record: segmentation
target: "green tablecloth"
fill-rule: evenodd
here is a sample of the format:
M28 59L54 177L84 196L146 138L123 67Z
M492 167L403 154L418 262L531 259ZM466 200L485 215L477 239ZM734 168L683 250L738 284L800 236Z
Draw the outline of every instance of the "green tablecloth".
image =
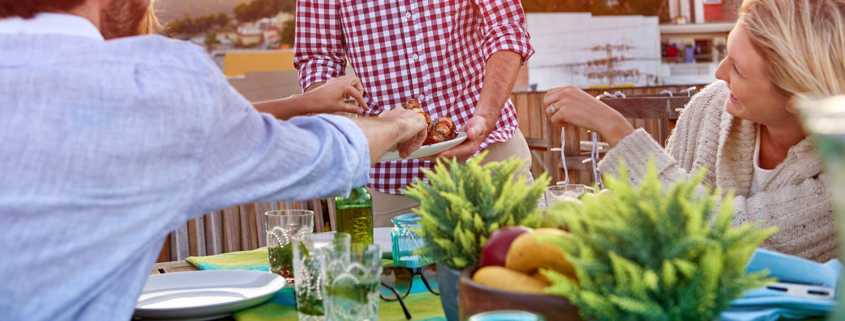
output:
M186 261L193 265L199 270L249 270L270 271L266 247L254 250L201 257L189 257ZM233 317L239 321L293 321L297 320L292 284L275 294L271 301L256 307L236 312ZM414 320L425 321L445 321L444 313L438 297L426 291L421 281L417 279L411 295L405 300L407 306ZM405 320L404 314L398 302L390 302L380 301L379 306L379 321L401 321ZM386 260L385 264L390 264L390 260Z

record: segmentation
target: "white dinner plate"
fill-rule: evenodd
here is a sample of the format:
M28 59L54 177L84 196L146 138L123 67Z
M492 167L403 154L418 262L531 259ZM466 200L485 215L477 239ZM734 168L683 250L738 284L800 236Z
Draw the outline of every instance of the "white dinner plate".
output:
M422 146L421 148L411 154L405 159L416 159L435 155L456 146L466 140L467 136L465 132L460 132L454 139L434 144ZM384 154L380 160L381 162L401 160L399 152L394 150L395 151L390 151Z
M235 311L251 307L265 302L285 286L285 280L278 275L267 272L224 270L199 271L168 273L149 276L135 309L134 316L144 320L209 320L225 317Z

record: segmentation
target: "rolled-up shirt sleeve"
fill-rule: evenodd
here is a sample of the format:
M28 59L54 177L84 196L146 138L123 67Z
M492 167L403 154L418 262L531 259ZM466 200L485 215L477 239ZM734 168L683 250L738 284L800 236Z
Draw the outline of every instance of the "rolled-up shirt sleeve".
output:
M495 53L501 51L511 51L520 55L524 64L533 55L534 50L530 42L530 36L527 30L526 19L520 0L476 0L475 2L478 7L483 20L483 32L484 42L482 50L486 61Z
M305 200L325 197L347 193L350 189L367 183L370 164L370 158L367 140L360 128L352 121L343 117L327 115L294 118L288 121L280 121L270 115L257 112L252 105L225 82L221 81L220 98L207 139L200 155L201 169L195 186L196 206L193 215L234 205L258 201L281 200Z
M297 0L295 38L295 51L294 64L299 74L300 85L303 91L314 84L343 75L347 64L340 15L340 1L334 0Z

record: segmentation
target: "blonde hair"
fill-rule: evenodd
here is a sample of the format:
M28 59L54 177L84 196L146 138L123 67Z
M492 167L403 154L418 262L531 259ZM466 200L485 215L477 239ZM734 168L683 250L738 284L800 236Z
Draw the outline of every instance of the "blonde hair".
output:
M158 34L162 29L162 28L156 15L155 12L154 0L150 0L146 13L142 19L139 23L138 30L138 34L141 35Z
M845 94L845 0L744 0L741 8L739 23L746 27L752 42L758 51L769 65L768 69L769 77L773 83L792 97L800 99L810 99Z

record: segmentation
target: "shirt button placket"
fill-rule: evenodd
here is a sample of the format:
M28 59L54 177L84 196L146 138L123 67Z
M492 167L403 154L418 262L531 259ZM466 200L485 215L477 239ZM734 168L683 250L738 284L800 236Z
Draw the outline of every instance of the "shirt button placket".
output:
M406 13L412 32L405 37L409 48L415 52L410 56L411 60L413 84L414 88L414 93L417 99L422 103L424 102L424 95L422 91L420 78L425 76L419 74L419 70L418 69L421 64L421 55L423 51L422 34L421 26L417 21L420 14L418 1L411 1L410 10Z
M412 94L421 102L421 93L416 75L418 74L417 65L420 59L420 57L418 53L414 51L417 46L414 40L414 34L419 33L416 22L414 18L415 16L414 12L418 10L416 0L407 1L408 5L404 9L406 22L411 32L405 34L404 38L406 50L408 50L410 61L406 62L408 63L410 75L409 75L413 92Z

